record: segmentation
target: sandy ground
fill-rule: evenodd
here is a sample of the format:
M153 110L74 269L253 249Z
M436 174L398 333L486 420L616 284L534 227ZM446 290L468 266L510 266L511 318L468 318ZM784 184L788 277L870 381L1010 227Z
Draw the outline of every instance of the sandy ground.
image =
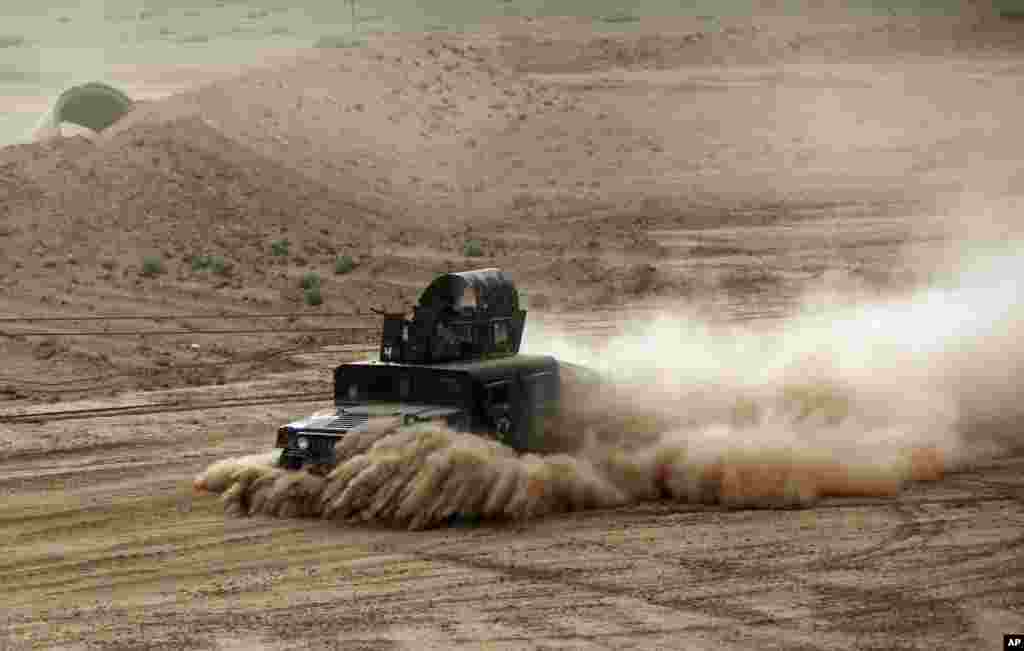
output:
M2 463L4 574L10 588L1 596L9 648L214 649L687 648L870 649L915 648L994 648L1003 632L1021 628L1022 458L952 475L939 484L909 488L898 500L832 500L802 511L735 511L654 503L622 509L555 517L532 523L411 533L314 521L225 518L216 499L191 496L190 474L213 459L265 448L269 423L286 419L287 407L263 407L177 415L96 420L48 430L61 437L60 450L6 455ZM39 427L17 426L11 434L32 437Z
M145 403L329 390L329 366L377 337L371 308L408 306L434 272L497 265L513 273L536 319L576 322L587 336L674 303L700 307L710 319L762 319L787 315L809 285L836 276L875 297L928 283L957 237L1013 230L1024 188L1019 162L1024 138L1017 121L1024 84L1021 24L984 19L857 19L825 13L798 20L775 16L739 20L712 34L700 20L650 21L628 35L596 34L576 20L498 21L471 35L381 36L363 48L298 52L286 63L227 79L203 72L205 85L147 102L103 136L0 149L0 305L6 315L178 315L170 321L2 323L4 411ZM1022 458L1008 457L908 490L896 501L831 501L806 511L726 511L654 504L515 525L410 533L302 521L226 520L214 498L192 498L187 479L213 459L267 448L275 425L315 405L272 405L4 426L0 431L0 514L8 589L0 596L1 648L241 649L604 648L994 648L1002 633L1022 629ZM337 327L338 332L146 336L141 331L281 327ZM324 305L303 306L299 278L310 269L323 274ZM189 259L202 253L224 256L227 272L193 271ZM356 258L356 271L335 276L332 262L341 253ZM161 256L164 274L141 274L143 256ZM138 70L139 93L159 85L160 73ZM51 333L105 329L136 334L62 337ZM245 313L293 313L298 319L255 320ZM289 256L271 255L272 240L290 240ZM464 257L465 241L480 241L483 257ZM183 88L189 81L167 73L163 81Z

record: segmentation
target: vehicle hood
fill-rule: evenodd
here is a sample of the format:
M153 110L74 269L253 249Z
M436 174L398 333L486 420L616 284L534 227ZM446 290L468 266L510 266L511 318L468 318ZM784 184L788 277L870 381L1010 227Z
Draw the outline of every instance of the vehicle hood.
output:
M460 413L460 408L438 405L433 405L398 403L379 403L366 405L348 405L324 412L318 413L299 420L288 423L286 427L298 431L306 431L330 433L342 433L350 431L363 431L374 421L398 419L404 424L450 416Z

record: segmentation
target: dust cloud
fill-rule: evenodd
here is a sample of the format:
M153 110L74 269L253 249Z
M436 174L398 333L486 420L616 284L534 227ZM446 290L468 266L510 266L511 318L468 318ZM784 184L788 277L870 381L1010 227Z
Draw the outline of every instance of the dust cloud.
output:
M997 248L973 247L952 273L908 295L874 302L844 300L835 278L810 292L799 314L775 324L733 326L713 325L691 310L677 309L629 329L598 348L584 347L571 331L530 323L527 327L525 352L554 354L564 361L562 407L545 431L550 453L518 455L495 441L427 424L400 430L393 424L341 441L338 449L340 465L325 477L281 470L270 455L217 462L196 479L196 487L220 494L230 513L317 517L348 522L374 521L415 529L437 526L456 518L523 519L579 509L606 508L655 499L736 507L804 507L830 496L894 496L909 481L938 480L948 471L1017 449L1021 441L1016 427L1021 415L1019 378L1024 352L1021 293L1024 253L1005 242Z

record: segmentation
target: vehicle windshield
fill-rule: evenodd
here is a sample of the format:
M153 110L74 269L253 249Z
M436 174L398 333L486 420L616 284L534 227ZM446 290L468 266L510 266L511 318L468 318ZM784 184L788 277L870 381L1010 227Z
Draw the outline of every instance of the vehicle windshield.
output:
M469 392L468 379L428 368L362 367L340 367L336 372L335 383L335 399L339 403L386 402L400 402L458 406L463 404Z

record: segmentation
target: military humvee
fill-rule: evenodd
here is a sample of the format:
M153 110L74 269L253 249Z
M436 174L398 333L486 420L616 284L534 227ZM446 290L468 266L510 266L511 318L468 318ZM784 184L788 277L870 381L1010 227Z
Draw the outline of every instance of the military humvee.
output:
M282 448L281 465L291 469L307 468L320 473L336 466L335 444L349 433L367 429L375 419L399 419L403 426L435 419L454 429L494 437L518 451L541 449L545 422L557 413L560 387L558 362L553 357L518 354L527 312L520 308L518 293L509 277L496 268L440 275L422 293L410 320L399 314L385 314L379 359L338 365L334 373L334 409L280 427L275 447Z

